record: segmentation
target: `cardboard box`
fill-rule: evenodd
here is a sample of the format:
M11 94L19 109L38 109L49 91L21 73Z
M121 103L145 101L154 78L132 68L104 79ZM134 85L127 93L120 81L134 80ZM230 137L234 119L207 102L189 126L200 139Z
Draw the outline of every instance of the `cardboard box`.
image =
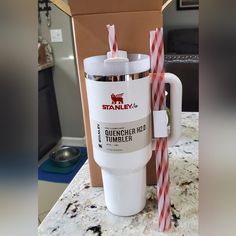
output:
M92 144L89 120L89 115L85 80L83 66L83 59L92 56L106 54L109 50L109 48L106 25L109 24L114 24L116 29L117 38L119 49L125 50L129 53L140 53L149 54L149 31L161 26L162 26L162 14L161 10L162 4L162 0L101 0L97 1L91 0L69 0L72 16L73 30L76 52L76 56L81 94L85 129L89 163L91 183L92 186L102 186L101 169L95 162L93 156ZM153 155L147 166L147 184L150 185L156 184L156 180L155 159Z

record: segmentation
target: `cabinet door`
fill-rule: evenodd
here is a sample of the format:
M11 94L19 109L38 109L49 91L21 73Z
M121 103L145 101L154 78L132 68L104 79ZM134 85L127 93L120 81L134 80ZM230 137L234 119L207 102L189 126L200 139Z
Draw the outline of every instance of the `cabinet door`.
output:
M45 154L54 146L55 146L60 139L61 135L61 132L59 120L57 107L54 89L53 84L49 86L45 87L41 90L39 92L39 101L38 99L39 104L38 111L38 133L39 137L38 141L39 149L39 159Z

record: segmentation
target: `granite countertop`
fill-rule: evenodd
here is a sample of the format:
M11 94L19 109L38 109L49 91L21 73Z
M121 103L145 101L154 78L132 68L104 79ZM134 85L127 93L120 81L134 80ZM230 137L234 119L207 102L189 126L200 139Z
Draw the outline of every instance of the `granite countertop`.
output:
M88 162L83 166L44 220L38 228L39 236L53 235L58 236L92 235L103 236L122 235L120 236L164 235L187 236L194 236L198 235L198 184L199 180L198 175L199 171L198 164L198 113L187 113L182 113L182 135L177 144L173 147L169 148L171 185L170 190L172 206L172 220L173 224L172 229L165 233L158 232L157 225L157 213L155 195L156 197L156 190L155 186L151 186L147 187L147 203L145 209L138 214L130 217L120 217L113 215L107 210L104 200L103 189L91 187L89 181L89 173Z
M54 64L53 51L51 46L46 40L41 37L43 36L39 36L38 49L38 71L40 71L54 66Z
M38 66L38 71L40 71L54 66L54 62L47 62L47 63L39 65Z

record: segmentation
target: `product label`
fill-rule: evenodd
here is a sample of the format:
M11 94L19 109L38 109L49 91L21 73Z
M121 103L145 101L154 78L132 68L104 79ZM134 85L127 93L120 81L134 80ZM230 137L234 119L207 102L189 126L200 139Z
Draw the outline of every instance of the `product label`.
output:
M128 81L116 82L105 82L86 80L87 91L88 97L89 111L93 148L98 149L104 152L115 153L124 153L137 151L145 147L151 143L151 95L151 88L150 77L146 77L141 79Z
M92 120L91 123L92 126L93 146L98 148L105 152L116 153L132 152L141 149L150 144L151 140L151 130L150 123L151 116L149 115L146 117L136 121L121 123L105 123Z

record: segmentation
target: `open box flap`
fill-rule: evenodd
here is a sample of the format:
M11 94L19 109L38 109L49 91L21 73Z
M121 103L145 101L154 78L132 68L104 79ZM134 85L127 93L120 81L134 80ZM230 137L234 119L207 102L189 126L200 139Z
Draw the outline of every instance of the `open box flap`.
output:
M163 0L96 0L69 0L69 5L71 10L72 16L78 15L99 14L107 13L126 12L147 11L161 11L163 3Z

